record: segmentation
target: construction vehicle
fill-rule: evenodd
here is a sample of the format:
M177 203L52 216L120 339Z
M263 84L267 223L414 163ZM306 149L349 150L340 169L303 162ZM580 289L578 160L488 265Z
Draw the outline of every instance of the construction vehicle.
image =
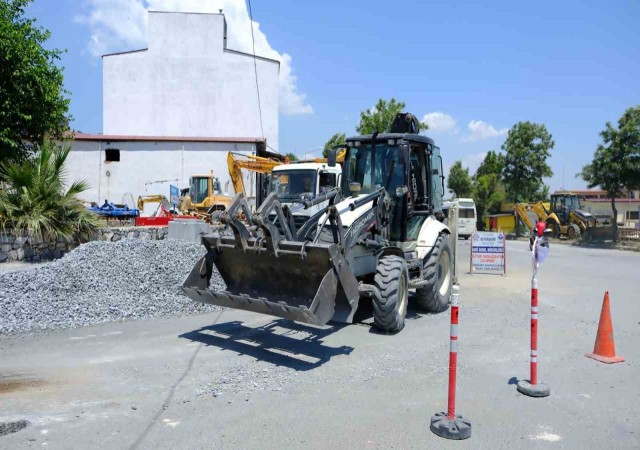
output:
M222 211L228 208L233 200L232 196L222 194L221 184L218 178L214 176L213 170L209 175L191 175L188 189L183 190L179 208L183 214L209 221L213 211Z
M219 217L229 230L205 235L201 240L208 251L194 267L181 288L194 301L261 313L321 326L329 320L351 323L361 298L370 298L373 306L374 326L386 332L398 332L404 327L410 291L414 302L425 311L441 312L449 308L452 287L454 263L449 228L443 224L442 201L444 189L440 151L431 138L417 134L419 124L414 115L402 113L395 118L390 133L349 137L342 170L340 187L300 202L306 209L327 201L327 206L313 215L303 224L295 224L289 206L283 203L273 191L253 214L244 196L238 193L231 206ZM214 265L227 285L225 290L216 291L209 289ZM330 153L327 166L335 166L335 153Z
M229 152L227 156L227 164L229 173L234 190L236 194L241 193L248 197L243 178L242 169L248 170L258 174L267 175L276 167L286 162L285 158L279 159L273 156L267 157L237 153L233 152ZM259 186L258 191L262 190L262 195L258 195L259 198L266 195L267 186ZM258 177L258 180L262 180L263 184L268 185L269 181L267 177Z
M195 219L199 218L192 215L183 215L174 207L164 195L158 194L152 194L148 195L142 195L137 198L137 207L142 214L146 205L150 203L158 203L158 206L151 216L145 216L141 215L135 218L135 226L167 226L169 222L175 219Z
M532 212L536 218L545 222L553 237L565 236L566 238L571 240L579 238L588 228L597 226L597 221L594 216L585 211L581 210L580 198L577 194L565 191L560 191L551 195L550 202L517 203L512 205L516 214L531 233L535 224L531 220L528 215L528 212Z
M304 201L311 201L316 197L340 186L342 171L340 165L329 166L327 160L323 163L298 161L274 167L270 175L268 193L275 193L280 203L288 206L296 225L301 226L312 216L328 206L328 200L315 204L309 207L305 207ZM275 219L275 212L270 215L271 220Z
M340 147L335 149L336 153L336 162L338 163L342 163L346 154L346 147ZM301 163L304 162L327 163L328 162L328 158L321 157L323 158L314 158L298 161L296 161Z

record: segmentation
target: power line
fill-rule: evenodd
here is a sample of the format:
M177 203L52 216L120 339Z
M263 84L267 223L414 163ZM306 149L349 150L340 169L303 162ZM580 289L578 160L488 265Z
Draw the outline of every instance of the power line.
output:
M255 48L255 44L252 15L251 0L248 0L248 6L250 18L251 29L252 45L254 65L254 69L256 85L258 102L259 114L262 137L264 140L264 134L262 114L261 108L260 93L258 79L257 66Z

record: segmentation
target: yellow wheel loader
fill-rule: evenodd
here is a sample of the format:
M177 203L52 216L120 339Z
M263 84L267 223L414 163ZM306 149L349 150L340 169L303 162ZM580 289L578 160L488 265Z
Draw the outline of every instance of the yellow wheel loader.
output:
M390 133L352 137L348 139L342 170L340 187L300 202L295 208L311 208L326 201L327 205L303 223L295 224L292 207L282 203L275 192L270 193L254 214L242 194L237 194L231 206L219 216L228 229L203 236L202 241L207 250L188 276L181 288L193 301L261 313L321 326L329 321L352 322L361 297L369 297L373 303L374 326L386 332L399 332L404 326L409 299L426 311L441 312L449 308L453 279L454 259L448 227L443 224L442 201L444 189L440 151L432 139L418 134L419 123L414 115L403 113L396 117ZM210 290L210 280L215 265L227 287L223 290ZM329 167L335 167L335 153L331 152L328 163Z
M215 177L212 170L209 175L194 175L190 177L189 188L184 190L179 207L180 211L184 214L197 217L207 221L211 220L211 212L216 211L222 211L228 208L231 204L233 200L232 196L223 195L219 179Z

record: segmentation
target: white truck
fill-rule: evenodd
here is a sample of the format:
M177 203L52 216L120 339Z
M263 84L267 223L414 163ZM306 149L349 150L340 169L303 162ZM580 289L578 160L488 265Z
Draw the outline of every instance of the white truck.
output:
M274 167L270 175L268 193L275 193L282 205L288 205L293 214L296 226L303 224L313 215L326 208L329 202L328 200L305 209L302 205L302 201L310 200L340 186L342 174L342 170L340 164L330 167L327 163L305 162L292 163Z

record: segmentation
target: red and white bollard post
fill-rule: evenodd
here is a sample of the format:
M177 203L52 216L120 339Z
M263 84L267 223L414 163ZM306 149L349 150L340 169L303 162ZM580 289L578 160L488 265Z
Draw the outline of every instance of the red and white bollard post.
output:
M537 271L539 264L536 252L538 251L541 238L536 237L532 250L532 269L531 300L531 338L530 377L529 381L522 380L517 383L517 390L521 393L533 397L545 397L550 395L550 390L549 386L543 383L539 383L537 373L538 367L537 363L538 351L537 339L538 333L538 288Z
M457 440L468 439L471 435L471 422L455 412L457 357L458 327L459 306L458 302L459 298L459 284L454 284L452 288L451 303L451 320L450 343L449 385L448 394L448 407L447 412L436 413L431 419L431 423L430 428L432 432L441 437Z

